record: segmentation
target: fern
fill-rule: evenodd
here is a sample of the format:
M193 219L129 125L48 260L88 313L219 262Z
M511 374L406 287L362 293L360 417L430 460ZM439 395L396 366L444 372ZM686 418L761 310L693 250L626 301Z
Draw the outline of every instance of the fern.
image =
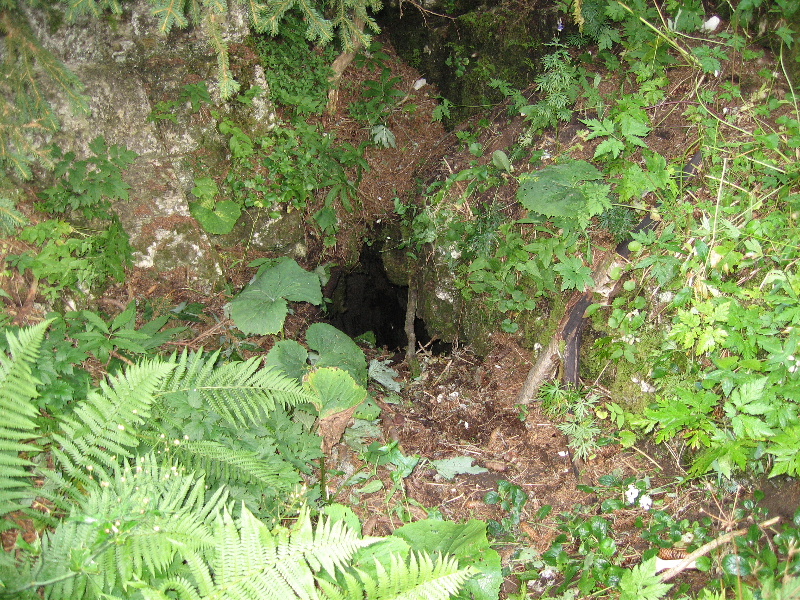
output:
M253 492L268 493L272 497L288 494L301 482L300 476L290 463L273 453L267 454L246 450L215 441L200 440L185 442L171 450L174 458L189 468L206 473L210 481L245 485Z
M360 550L377 542L379 538L364 539L341 522L322 520L314 525L307 509L302 510L293 527L268 528L242 503L239 519L233 517L224 484L210 491L205 476L188 471L184 463L208 461L216 466L202 468L219 477L280 486L287 472L273 469L269 461L241 449L207 441L177 444L172 451L137 455L136 449L159 435L151 422L170 400L210 402L233 422L249 426L280 404L291 404L312 399L297 383L271 370L258 370L257 360L214 367L217 357L185 354L168 361L153 358L104 381L76 406L72 416L59 419L60 432L52 436L56 471L46 472L50 484L35 491L52 499L63 512L52 511L53 530L45 533L35 553L26 548L3 555L0 561L0 598L66 600L135 597L158 600L340 598L445 598L455 593L473 571L459 568L455 559L432 558L425 555L395 556L371 569L354 567ZM34 493L18 451L33 449L21 441L36 434L33 404L36 382L30 378L30 365L36 360L47 323L8 337L11 357L0 356L0 405L10 418L1 428L0 460L9 476L2 480L6 499Z
M377 574L374 578L363 571L357 570L358 577L348 574L344 577L345 586L339 589L324 582L322 586L330 600L361 600L365 598L377 600L445 600L456 595L461 587L475 573L471 567L460 569L456 558L452 557L444 558L440 556L435 559L424 553L411 552L408 561L397 555L392 555L388 569L376 560Z
M0 595L15 598L45 586L50 600L94 598L103 593L122 594L125 588L136 581L157 579L167 574L182 573L180 554L185 551L205 553L210 552L216 542L211 526L228 498L223 490L206 499L205 479L182 473L175 465L159 465L152 454L138 459L135 464L123 463L116 469L111 481L91 481L82 498L71 510L68 517L52 532L45 535L42 541L41 559L32 567L28 583Z
M0 516L21 508L17 500L30 496L29 467L33 465L30 461L19 456L20 452L30 453L39 451L38 447L22 441L35 437L37 426L35 419L39 414L33 401L37 394L36 383L31 374L31 367L35 364L49 320L29 329L20 331L18 335L6 334L11 354L10 358L0 352L0 413L3 417L0 426L0 498Z
M91 391L86 400L77 405L72 415L62 417L59 423L61 432L53 435L53 440L59 444L52 451L58 465L66 477L57 474L54 479L61 484L70 487L70 480L86 488L94 480L107 481L121 460L132 456L140 443L139 432L150 415L155 392L161 382L175 365L157 359L133 366L121 374L109 378L108 382L101 382L100 389ZM74 490L60 490L74 498ZM53 502L58 503L58 497L52 497Z
M176 368L159 392L160 396L169 396L172 402L188 403L192 408L209 407L233 425L244 427L250 427L278 405L291 406L315 400L314 396L307 393L293 380L274 369L260 369L261 358L255 357L243 362L232 362L215 366L220 355L218 351L212 354L187 353L171 358L177 363Z

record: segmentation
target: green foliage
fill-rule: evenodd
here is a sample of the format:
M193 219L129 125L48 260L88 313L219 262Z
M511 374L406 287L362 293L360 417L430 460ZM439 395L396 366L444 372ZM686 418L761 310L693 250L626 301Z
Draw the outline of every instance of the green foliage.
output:
M87 362L100 362L108 372L116 372L129 361L145 355L167 342L184 328L176 327L162 330L170 319L169 315L161 315L137 327L136 305L132 301L124 312L107 321L101 314L90 310L72 311L63 314L51 313L47 315L48 326L43 346L44 351L39 353L31 369L31 378L37 382L37 394L34 400L36 407L44 414L55 417L69 410L76 401L84 400L93 378L87 369ZM0 340L0 349L8 351L9 347L5 340ZM8 334L18 332L15 327L7 327ZM46 427L49 421L40 419L40 426Z
M520 204L530 211L550 217L561 217L567 220L574 220L579 228L585 228L591 218L604 212L610 205L608 198L610 186L592 183L603 178L602 173L592 165L584 161L571 161L550 166L540 171L525 175L520 178L520 186L517 195Z
M516 530L519 526L522 515L522 511L528 500L528 495L522 488L505 480L499 480L497 491L490 491L484 497L484 502L491 505L497 504L503 511L509 514L499 522L491 520L487 524L489 531L493 536L501 538L506 536Z
M205 218L201 223L230 225L236 211L235 206L264 208L277 217L281 208L288 210L303 210L319 196L324 195L323 207L312 216L326 236L326 240L335 243L335 234L338 229L337 205L341 205L346 210L352 212L362 174L369 167L363 155L363 147L355 148L348 144L335 144L335 135L323 131L316 125L298 119L294 126L278 126L262 138L251 137L230 120L221 120L220 132L230 135L229 143L234 163L224 182L231 199L220 202L212 200L219 190L209 182L198 187ZM220 214L209 214L213 210Z
M467 597L476 600L491 600L498 597L502 582L500 557L496 550L490 547L486 534L486 526L482 521L470 520L463 524L427 519L408 524L395 530L392 536L407 541L415 551L423 551L432 555L436 554L453 556L462 568L467 567L474 569L475 576L467 582L458 598Z
M8 337L11 355L0 355L1 403L11 420L0 429L4 451L0 459L7 475L0 482L4 513L19 507L18 502L35 494L46 497L60 509L49 518L51 527L39 543L23 545L0 559L1 598L13 598L96 598L99 594L126 597L130 588L151 598L209 598L233 594L246 599L277 591L281 598L323 598L402 597L451 598L476 571L472 557L438 556L359 535L342 521L320 519L314 526L308 510L301 509L292 526L267 526L242 502L235 519L226 481L262 490L271 485L281 491L276 503L291 506L288 484L298 481L291 468L273 471L275 447L247 450L248 435L259 436L259 423L279 407L319 401L312 385L304 388L274 370L260 370L258 358L240 363L217 364L218 355L193 354L142 360L93 387L71 414L59 417L53 433L40 436L56 470L41 468L49 483L40 489L27 480L32 462L18 457L41 449L21 441L35 434L35 383L30 374L49 322ZM175 430L181 431L191 410L205 415L199 421L215 439L171 438ZM360 557L359 551L383 543L387 551ZM225 425L236 426L238 435L225 437ZM315 374L335 371L320 369Z
M319 49L311 46L303 30L305 26L296 14L288 13L277 37L263 36L256 37L256 48L263 64L271 98L283 105L293 108L296 115L321 114L327 105L330 79L333 74L330 66L335 58L335 49L329 46Z
M188 84L184 85L179 94L176 100L158 102L154 107L148 117L148 121L157 121L168 120L177 125L178 121L176 110L180 107L184 106L188 103L190 107L189 111L191 115L200 111L203 105L210 105L212 101L206 82L202 81L201 82ZM251 88L251 92L254 93L257 87Z
M114 223L104 230L94 232L80 229L64 221L58 220L48 220L26 227L19 234L20 239L34 247L19 254L11 254L6 257L8 264L23 273L29 271L35 279L39 280L39 290L48 300L53 301L63 296L66 291L73 293L84 293L102 288L110 278L120 282L124 281L126 268L130 265L132 254L127 235L119 223Z
M354 381L366 387L368 374L366 359L364 353L351 338L334 327L325 323L314 323L306 330L306 343L313 352L308 352L301 344L294 340L282 340L276 343L267 355L266 364L277 368L300 381L311 368L332 367L341 368L350 374Z
M318 274L305 271L293 260L285 257L261 265L255 277L242 292L233 299L229 305L230 315L237 327L245 333L254 333L260 335L272 334L280 332L289 309L287 302L307 302L317 305L322 303L321 285Z
M235 202L228 200L216 201L215 197L219 191L216 183L211 177L204 177L195 180L195 186L191 192L199 201L189 203L190 212L208 233L220 235L230 233L241 215L241 207Z
M27 469L34 464L28 459L20 457L20 453L35 453L40 449L25 442L33 437L37 428L36 423L37 410L33 400L37 396L36 381L32 376L32 368L41 347L48 322L44 321L33 328L20 332L18 336L7 331L6 338L11 355L0 354L0 409L3 415L3 423L0 427L0 467L4 471L0 481L0 517L4 517L8 513L22 508L21 499L30 497L31 492L30 473Z
M555 382L544 384L540 391L540 397L543 409L546 413L562 422L557 424L557 428L568 437L568 444L574 457L583 460L589 459L604 442L600 439L602 431L597 422L596 406L599 400L598 396L587 390L577 390L569 386L562 386Z
M129 187L122 177L122 172L135 159L136 154L120 146L108 146L102 136L91 141L90 148L95 156L78 161L73 153L63 154L56 147L51 155L58 159L54 172L55 183L41 193L37 208L49 214L66 214L69 218L87 220L102 219L108 221L105 228L86 227L62 220L46 220L23 228L18 235L19 239L31 245L32 249L7 256L8 263L22 272L30 271L34 278L40 281L39 289L49 300L56 300L65 290L86 292L100 288L111 278L119 282L124 280L125 270L131 263L132 249L115 213L110 210L112 201L127 200Z

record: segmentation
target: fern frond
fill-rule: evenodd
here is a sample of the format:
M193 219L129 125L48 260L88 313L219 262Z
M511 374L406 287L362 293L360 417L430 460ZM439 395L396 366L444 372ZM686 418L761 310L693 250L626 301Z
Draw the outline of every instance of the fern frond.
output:
M131 457L139 444L139 430L149 417L156 390L175 365L156 359L135 365L101 383L100 390L93 390L84 401L78 404L73 413L60 419L61 433L53 434L53 440L59 445L52 450L56 461L67 478L52 478L65 484L72 480L83 486L88 486L92 480L108 481L122 458Z
M168 394L173 402L178 401L197 408L204 406L209 407L233 425L247 427L258 422L262 415L275 409L278 404L289 406L310 402L315 399L295 381L272 369L259 369L261 358L255 357L243 362L230 362L214 368L220 352L208 355L184 352L180 357L172 357L177 365L171 376L166 380L160 392L161 397Z
M7 333L10 356L0 353L0 413L2 417L0 424L0 471L3 475L0 479L0 517L21 507L16 500L28 496L31 485L28 479L30 474L27 469L32 463L28 460L20 458L19 452L38 452L39 448L23 441L34 437L38 428L35 419L39 412L32 400L37 397L36 382L32 375L31 367L37 360L49 320L30 328L21 330L17 335Z
M360 570L356 570L358 577L349 574L342 578L345 584L342 589L327 581L320 581L320 586L324 592L327 600L362 600L366 597L373 600L446 600L457 595L461 587L476 573L472 567L460 569L456 558L437 556L435 560L427 554L411 552L407 560L398 555L392 555L388 569L376 560L377 572L375 578Z
M225 482L230 485L239 484L250 487L257 486L263 493L268 491L273 496L290 493L301 480L300 475L292 465L277 455L262 455L252 451L236 448L214 441L200 441L183 442L171 449L171 455L190 470L205 472L209 480Z
M39 588L47 583L47 597L53 600L93 598L121 591L134 582L155 581L165 576L178 577L189 575L180 557L183 552L204 555L210 552L216 542L211 526L227 502L227 493L221 490L206 500L205 480L183 472L175 466L159 465L152 454L140 458L134 463L124 463L116 469L112 480L105 482L92 481L82 502L74 506L68 518L42 540L42 558L34 571L35 577L26 587Z

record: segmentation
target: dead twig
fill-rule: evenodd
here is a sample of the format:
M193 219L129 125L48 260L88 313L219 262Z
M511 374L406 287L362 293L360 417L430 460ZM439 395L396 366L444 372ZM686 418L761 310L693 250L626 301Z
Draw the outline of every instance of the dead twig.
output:
M681 562L661 574L661 581L665 582L673 578L694 563L696 559L707 554L718 547L727 543L739 536L744 535L749 531L749 528L744 528L724 534L718 538L702 546L682 559ZM779 516L763 522L757 526L761 529L769 527L779 522L780 518Z

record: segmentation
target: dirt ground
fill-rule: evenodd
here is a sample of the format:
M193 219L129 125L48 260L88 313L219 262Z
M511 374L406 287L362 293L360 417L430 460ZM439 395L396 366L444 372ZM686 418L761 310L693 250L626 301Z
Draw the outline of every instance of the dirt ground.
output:
M499 333L491 338L491 351L484 357L476 356L469 347L456 347L449 354L435 355L420 348L421 374L414 379L403 361L395 365L404 386L398 402L377 385L372 391L382 408L379 443L397 442L404 455L418 455L424 458L389 501L386 493L393 485L388 468L376 471L384 488L358 496L354 508L365 524L365 534L386 535L402 523L402 518L425 518L427 509L438 509L447 520L500 520L507 514L483 500L503 479L523 489L528 498L519 524L517 541L497 548L513 572L512 555L524 545L543 553L558 532L555 516L579 504L598 507L598 496L578 488L579 484L595 484L602 475L649 477L653 488L670 485L685 474L680 463L680 449L647 446L625 449L615 444L606 445L576 473L567 450L567 439L537 405L517 406L517 397L536 356L513 336ZM415 93L412 87L421 75L393 58L391 65L410 95L388 124L397 137L397 149L369 149L367 157L371 167L360 187L361 206L341 227L342 235L336 248L326 250L311 226L308 231L309 263L352 260L354 249L376 222L394 218L394 197L413 197L416 180L426 181L462 167L473 157L460 149L454 132L447 132L430 118L436 105L435 90L428 84ZM179 273L162 275L134 270L125 286L110 290L100 305L112 315L132 299L170 307L182 302L200 302L214 319L192 325L191 333L177 346L214 348L231 342L222 308L230 298L222 292L212 296L199 295ZM648 141L652 149L671 159L692 156L698 145L696 130L685 122L678 107L691 97L693 81L687 73L673 72L667 102L650 108L655 129ZM678 518L693 520L709 514L723 528L736 495L725 497L689 485L655 497L656 505ZM352 65L345 73L335 113L323 117L325 126L335 131L339 140L358 143L367 135L362 124L354 121L344 109L371 73ZM351 503L353 490L342 483L353 473L370 467L362 461L363 447L371 440L362 440L362 445L342 443L335 448L328 469L334 474L327 487L334 500ZM569 147L574 158L591 159L595 148L581 139L577 120L539 139L540 148L557 155ZM614 513L615 529L628 546L620 551L630 566L637 563L646 547L635 523L646 511L633 508ZM505 107L498 107L481 139L489 161L494 150L511 146L521 132L521 122L509 121ZM426 461L465 456L487 471L444 479ZM244 265L255 257L238 248L227 248L231 289L238 292L253 275ZM287 321L286 336L293 338L323 316L315 307L299 306ZM708 577L687 571L681 579L697 589ZM393 358L386 349L365 349L369 358ZM246 340L266 351L273 341L268 338ZM549 517L537 521L537 511L548 504L554 508ZM509 577L506 593L515 589L514 577ZM617 84L609 77L601 84L610 88ZM775 507L786 513L791 507Z

